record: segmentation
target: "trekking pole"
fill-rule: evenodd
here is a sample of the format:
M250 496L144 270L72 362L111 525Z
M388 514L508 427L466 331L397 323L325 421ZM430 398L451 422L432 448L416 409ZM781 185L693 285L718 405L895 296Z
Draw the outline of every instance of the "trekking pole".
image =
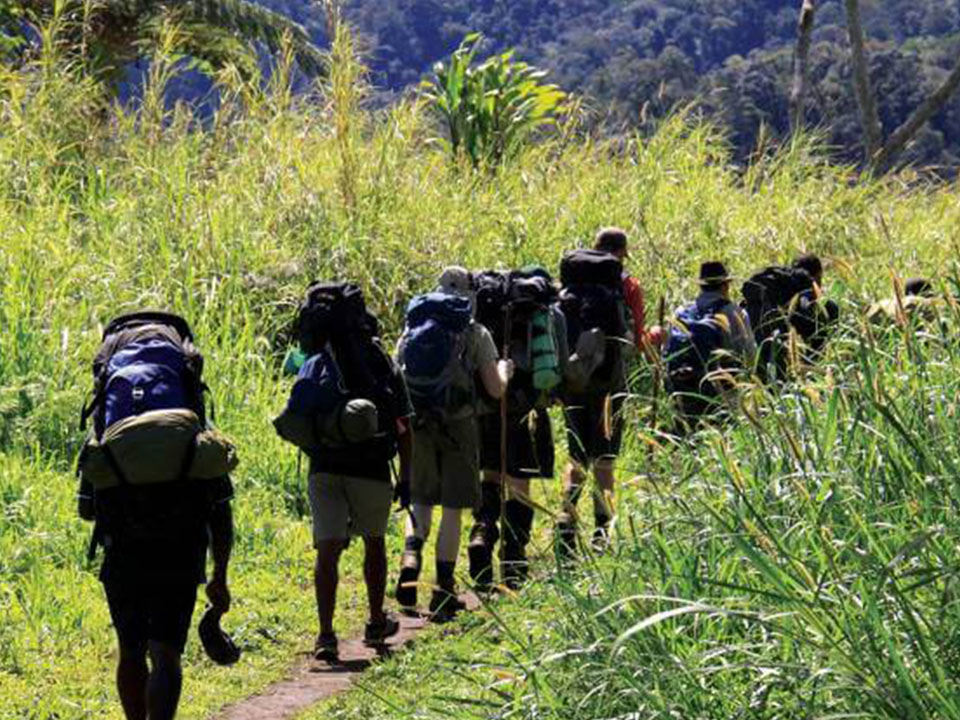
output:
M504 549L505 545L506 525L507 485L508 456L507 451L508 435L507 431L508 413L508 388L505 387L500 399L500 515L499 522L501 530L499 553L502 569L505 558ZM504 323L503 358L509 361L511 356L512 315L510 303L507 303L504 309L505 316Z

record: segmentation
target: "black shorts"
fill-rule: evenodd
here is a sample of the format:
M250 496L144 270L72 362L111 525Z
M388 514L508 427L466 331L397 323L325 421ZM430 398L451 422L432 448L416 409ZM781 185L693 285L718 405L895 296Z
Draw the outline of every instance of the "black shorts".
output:
M156 582L152 583L124 582L117 578L109 578L103 583L113 623L121 646L134 652L145 652L149 642L154 641L172 647L182 654L188 637L197 596L198 584L193 580L182 580L171 583Z
M588 467L598 460L612 460L620 453L623 430L623 420L622 413L624 393L611 394L611 412L608 424L604 411L606 395L579 396L567 398L564 408L564 414L567 430L568 449L571 459L584 467Z
M532 429L529 415L517 416L509 415L507 433L507 471L510 476L521 479L542 478L552 478L554 474L554 448L551 422L547 410L535 410L534 415L535 421ZM480 443L480 466L482 470L497 472L501 470L500 435L500 414L481 415L479 421Z

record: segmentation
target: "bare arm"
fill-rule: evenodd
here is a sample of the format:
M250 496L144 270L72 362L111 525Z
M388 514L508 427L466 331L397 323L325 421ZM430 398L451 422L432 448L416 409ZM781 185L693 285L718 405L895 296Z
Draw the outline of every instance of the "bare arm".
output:
M208 523L208 529L210 541L210 549L213 562L213 576L207 587L208 598L213 606L223 612L227 612L230 608L231 600L227 582L228 567L232 551L234 532L233 524L232 507L229 501L218 502L213 506Z
M478 370L485 390L494 399L500 399L506 390L511 373L508 361L501 361L485 364Z

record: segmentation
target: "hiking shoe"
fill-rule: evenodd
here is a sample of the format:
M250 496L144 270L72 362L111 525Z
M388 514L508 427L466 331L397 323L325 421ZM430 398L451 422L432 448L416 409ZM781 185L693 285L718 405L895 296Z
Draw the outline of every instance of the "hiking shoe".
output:
M317 638L315 643L313 656L315 660L321 661L334 662L338 660L338 641L337 636L333 633L321 633Z
M400 629L400 621L391 613L385 613L384 618L381 622L367 622L364 635L364 644L368 646L379 646L384 644L387 639L396 635Z
M441 589L435 589L432 595L430 605L430 611L433 622L441 623L453 620L458 613L466 609L466 604L462 601L453 593L449 591Z
M398 579L395 595L396 600L402 609L406 611L411 611L415 610L417 602L417 583L419 576L419 568L415 567L402 567Z

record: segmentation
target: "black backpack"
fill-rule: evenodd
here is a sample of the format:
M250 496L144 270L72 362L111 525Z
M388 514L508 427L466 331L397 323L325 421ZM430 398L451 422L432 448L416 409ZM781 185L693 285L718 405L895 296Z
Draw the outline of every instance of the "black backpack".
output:
M543 393L534 387L533 370L534 364L533 347L536 343L534 337L541 324L534 322L536 318L546 312L557 302L558 294L547 272L539 269L506 271L486 271L478 273L473 277L476 289L475 320L489 330L503 358L508 340L512 357L525 356L527 361L517 366L509 389L511 413L529 411L538 403ZM506 337L509 324L509 338Z
M590 249L578 249L566 253L560 263L561 285L565 287L588 285L595 285L614 289L622 287L623 270L622 262L615 256L607 252Z
M813 291L814 281L811 275L803 269L778 266L769 266L750 277L742 287L743 300L741 304L747 313L756 338L760 342L768 338L778 330L787 331L787 311L791 302L797 295Z
M194 344L192 332L186 320L175 314L158 311L144 311L116 317L104 330L102 343L94 359L92 367L94 380L92 398L81 411L81 429L85 431L88 420L93 419L95 437L100 438L108 426L128 417L152 410L182 408L196 412L202 428L206 423L204 395L208 388L202 380L204 359Z
M379 323L367 309L362 291L356 284L314 282L308 288L297 314L296 327L301 349L309 359L319 355L336 365L329 370L340 377L345 400L363 398L372 401L378 409L379 421L378 432L372 440L350 448L324 450L325 455L336 464L348 465L352 455L359 452L390 459L397 453L397 431L395 419L404 408L404 398L397 396L394 382L396 368L379 342ZM321 353L328 342L332 353Z
M574 348L581 334L592 329L601 329L608 339L604 361L594 374L591 380L602 384L611 381L621 357L621 343L609 340L624 337L626 330L622 263L614 255L596 250L582 249L568 252L561 261L561 279L563 287L560 294L560 306L566 318L569 348Z
M330 340L354 333L359 333L367 337L377 337L380 329L376 320L367 310L363 293L357 285L350 283L332 283L316 281L309 286L297 313L296 328L301 350L309 357L322 350L324 339Z

